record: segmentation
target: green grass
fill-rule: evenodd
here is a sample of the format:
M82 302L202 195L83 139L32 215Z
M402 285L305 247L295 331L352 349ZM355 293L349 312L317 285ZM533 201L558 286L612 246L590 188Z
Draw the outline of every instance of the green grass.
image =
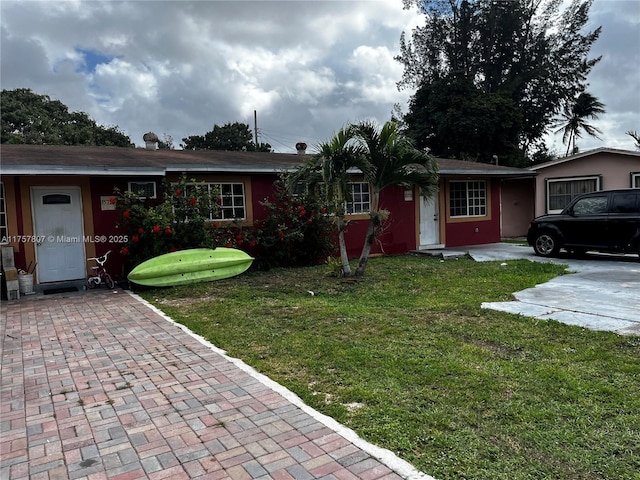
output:
M426 473L441 479L640 479L640 339L584 329L480 308L481 302L510 300L513 293L564 273L561 266L525 261L477 263L468 258L442 261L430 257L408 256L370 258L366 278L356 281L324 277L325 267L246 273L233 279L181 288L148 291L141 294L175 319L298 394L306 403L351 428L367 440L391 450Z

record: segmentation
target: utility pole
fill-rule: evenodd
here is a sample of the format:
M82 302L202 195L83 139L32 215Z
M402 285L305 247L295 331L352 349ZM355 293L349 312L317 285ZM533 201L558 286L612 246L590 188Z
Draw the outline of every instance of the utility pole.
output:
M258 111L254 110L254 125L255 143L256 149L258 149L258 138L257 119L257 112Z

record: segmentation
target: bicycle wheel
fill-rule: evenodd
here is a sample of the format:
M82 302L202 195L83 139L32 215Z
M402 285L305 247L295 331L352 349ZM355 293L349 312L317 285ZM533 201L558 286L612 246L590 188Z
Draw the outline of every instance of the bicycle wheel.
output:
M115 285L115 283L109 274L105 274L104 278L105 282L106 285L108 289L114 289Z
M87 280L86 284L88 289L93 289L97 287L99 280L98 278L94 277L89 277Z

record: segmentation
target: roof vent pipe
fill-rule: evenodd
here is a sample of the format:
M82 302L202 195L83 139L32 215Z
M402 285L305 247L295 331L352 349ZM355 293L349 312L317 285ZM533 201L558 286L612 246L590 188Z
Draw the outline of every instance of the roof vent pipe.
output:
M145 143L145 149L148 150L156 150L157 148L157 143L159 142L159 138L158 137L155 133L151 132L148 132L143 135L143 139Z
M307 144L303 142L300 142L296 144L297 155L298 154L306 154Z

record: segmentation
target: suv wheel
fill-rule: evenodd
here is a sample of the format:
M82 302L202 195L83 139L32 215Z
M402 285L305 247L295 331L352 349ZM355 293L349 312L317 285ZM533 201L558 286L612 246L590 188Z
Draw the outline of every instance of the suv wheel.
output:
M550 232L542 232L537 235L533 247L536 254L540 256L546 257L550 257L555 255L559 252L559 247L556 235Z

